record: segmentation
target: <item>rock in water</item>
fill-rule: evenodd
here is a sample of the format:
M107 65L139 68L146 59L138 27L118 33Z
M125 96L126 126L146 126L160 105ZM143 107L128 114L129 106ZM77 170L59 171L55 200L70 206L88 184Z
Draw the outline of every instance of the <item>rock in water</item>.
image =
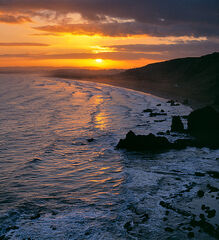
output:
M169 149L173 146L172 145L168 140L168 139L164 137L160 137L153 135L155 134L143 135L136 135L131 131L130 130L127 134L125 139L121 139L118 144L117 147L118 148L124 148L128 150L137 150L135 151L142 150L156 151Z
M120 149L126 149L130 151L151 151L156 152L173 149L183 149L189 146L192 147L202 147L204 146L200 144L194 140L188 139L179 139L172 143L165 137L155 136L155 135L151 133L147 135L135 135L135 133L131 131L130 130L127 134L125 139L120 139L120 140L116 147Z
M188 117L188 133L195 138L189 139L178 139L172 143L165 137L156 136L151 133L147 135L136 135L131 131L128 132L125 139L121 139L117 145L117 148L125 149L133 151L153 151L157 152L165 150L176 149L183 149L187 147L199 147L197 148L208 147L214 149L219 148L219 114L214 108L210 107L207 107L193 111ZM171 131L181 132L185 132L183 124L179 116L174 116L172 120Z
M218 112L213 108L209 106L193 111L188 117L188 131L191 135L196 137L199 141L203 143L203 144L212 148L219 148L219 112Z
M176 132L184 132L184 126L181 120L180 116L173 116L172 118L171 131Z
M148 108L148 109L143 110L143 112L149 112L149 113L153 112L153 110Z

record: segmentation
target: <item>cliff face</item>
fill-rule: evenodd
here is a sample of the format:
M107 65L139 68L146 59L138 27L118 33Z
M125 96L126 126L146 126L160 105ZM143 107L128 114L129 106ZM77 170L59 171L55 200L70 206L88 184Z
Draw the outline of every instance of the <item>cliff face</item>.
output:
M219 53L215 53L207 55L200 57L188 58L176 59L172 60L148 65L144 67L133 69L128 70L122 73L118 74L119 78L129 81L138 81L147 85L150 90L154 90L159 87L159 91L164 92L166 91L174 95L179 95L183 98L191 98L198 101L214 104L219 104Z

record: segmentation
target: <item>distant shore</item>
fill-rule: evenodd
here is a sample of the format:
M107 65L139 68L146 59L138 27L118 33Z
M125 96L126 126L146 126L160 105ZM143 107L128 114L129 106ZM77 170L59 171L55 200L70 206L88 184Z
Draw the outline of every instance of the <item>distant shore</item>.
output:
M156 84L152 84L149 86L146 82L140 81L134 81L121 79L113 77L112 78L108 77L104 78L99 77L97 78L81 78L79 79L68 76L63 75L63 76L58 75L53 77L58 77L68 79L84 81L100 83L109 85L121 87L150 94L167 99L171 99L175 101L177 101L183 104L184 100L188 100L188 104L185 104L191 107L192 109L196 109L205 105L206 105L202 99L198 100L191 98L186 99L183 94L179 94L177 90L174 94L174 90L166 87L168 86L163 86Z
M213 105L216 109L219 108L219 81L218 83L219 75L219 53L214 53L199 57L190 57L170 60L152 64L137 68L130 69L116 73L111 71L80 71L60 69L56 71L51 72L51 76L65 78L84 80L108 84L118 86L148 93L161 97L177 101L195 108L203 107L207 105Z

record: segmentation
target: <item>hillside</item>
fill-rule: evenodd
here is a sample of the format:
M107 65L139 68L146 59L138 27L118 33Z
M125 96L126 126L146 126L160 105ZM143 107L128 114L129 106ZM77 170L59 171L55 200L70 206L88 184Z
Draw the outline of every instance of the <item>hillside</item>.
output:
M136 83L144 89L147 88L151 92L165 97L170 95L175 98L179 100L187 99L201 104L219 104L219 53L215 53L207 55L200 57L194 57L178 59L152 64L140 68L132 69L128 70L117 75L117 79L118 78L125 81Z

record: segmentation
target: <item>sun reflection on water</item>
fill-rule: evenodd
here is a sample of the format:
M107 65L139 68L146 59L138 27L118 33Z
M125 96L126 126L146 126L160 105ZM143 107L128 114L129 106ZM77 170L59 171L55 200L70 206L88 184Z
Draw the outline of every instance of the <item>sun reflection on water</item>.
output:
M106 129L108 121L108 118L104 112L101 112L97 114L95 118L96 127L100 129L101 130L102 130Z

